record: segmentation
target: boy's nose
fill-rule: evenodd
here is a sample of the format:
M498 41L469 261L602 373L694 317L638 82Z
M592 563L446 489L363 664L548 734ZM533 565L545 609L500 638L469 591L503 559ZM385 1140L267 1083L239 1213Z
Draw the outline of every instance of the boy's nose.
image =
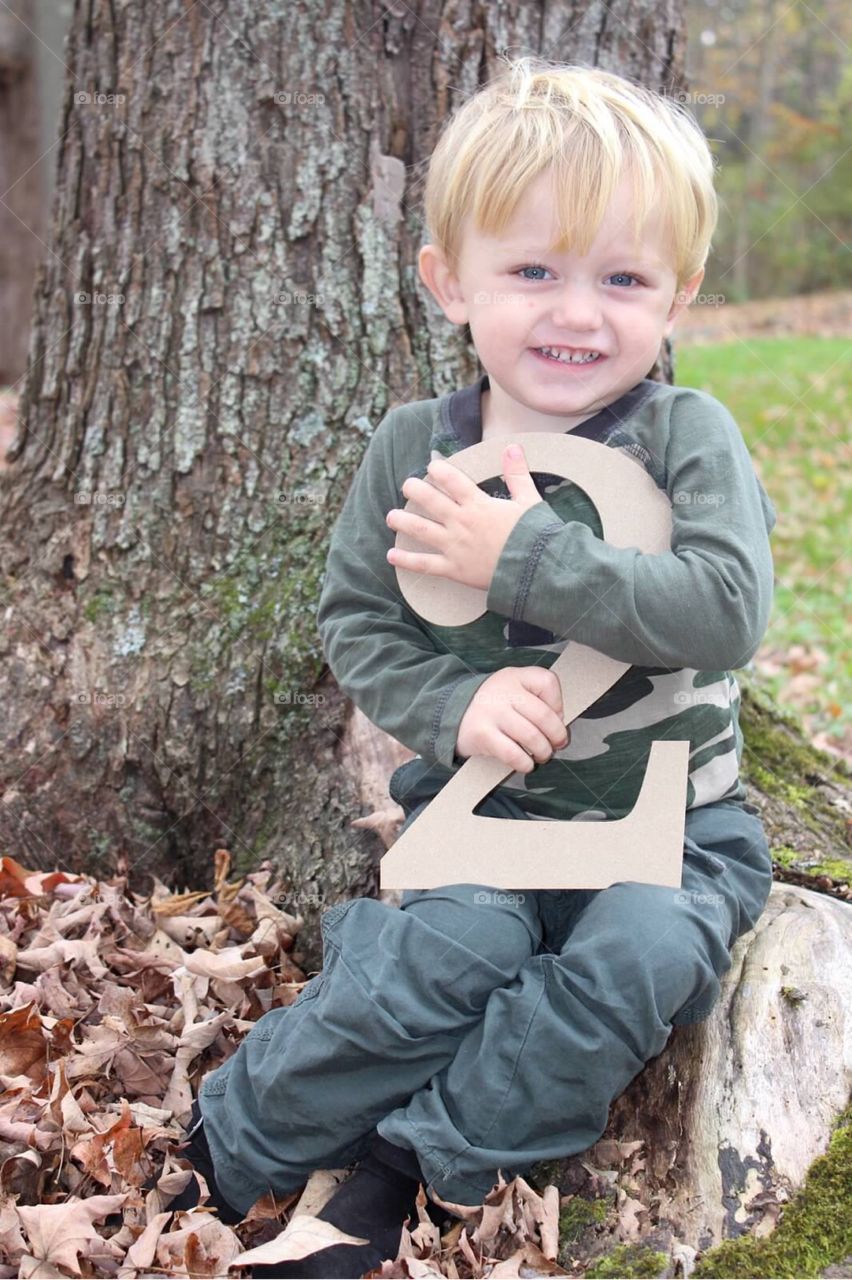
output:
M567 331L571 330L586 331L598 329L601 325L602 319L600 302L593 290L568 286L562 293L554 308L553 316L554 324Z

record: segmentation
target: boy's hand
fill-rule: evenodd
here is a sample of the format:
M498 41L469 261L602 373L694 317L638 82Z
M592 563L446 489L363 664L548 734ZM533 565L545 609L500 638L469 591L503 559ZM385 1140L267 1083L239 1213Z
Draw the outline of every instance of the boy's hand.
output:
M561 689L558 677L549 669L537 666L504 668L494 673L477 690L460 723L455 753L461 756L485 755L493 757L521 772L530 772L536 763L543 763L550 759L554 749L564 747L570 739L570 732L563 723Z
M435 549L438 554L412 552L394 548L388 550L387 559L393 565L420 573L442 577L487 591L504 545L513 527L524 512L543 500L536 489L521 447L509 445L502 453L503 475L511 500L489 497L467 476L445 459L433 459L426 470L433 483L413 477L407 478L402 487L404 496L414 500L425 513L423 517L395 508L387 513L386 522L392 529L404 532Z

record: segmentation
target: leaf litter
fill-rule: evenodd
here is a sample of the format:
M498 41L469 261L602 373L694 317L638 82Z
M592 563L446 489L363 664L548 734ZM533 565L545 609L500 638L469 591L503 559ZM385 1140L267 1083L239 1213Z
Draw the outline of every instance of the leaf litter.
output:
M40 1280L61 1277L249 1276L251 1264L303 1257L333 1243L362 1242L314 1216L350 1170L317 1170L299 1193L261 1197L235 1228L222 1223L204 1193L197 1209L171 1212L168 1203L188 1184L193 1170L178 1150L200 1079L231 1055L264 1012L293 1003L308 979L291 955L303 919L276 907L285 897L270 861L240 879L230 880L231 854L222 848L214 853L214 888L175 894L155 878L150 897L128 893L125 879L30 871L10 856L0 857L0 1244L0 1276ZM501 1174L481 1206L437 1202L454 1215L443 1236L429 1217L422 1183L417 1198L417 1220L404 1227L398 1254L367 1274L374 1277L505 1277L571 1275L558 1264L560 1195L552 1184L540 1195L520 1175L507 1184Z

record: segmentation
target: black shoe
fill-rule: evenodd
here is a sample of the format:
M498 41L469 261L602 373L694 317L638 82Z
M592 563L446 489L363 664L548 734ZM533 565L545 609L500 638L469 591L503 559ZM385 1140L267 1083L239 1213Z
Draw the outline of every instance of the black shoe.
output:
M337 1280L341 1278L359 1278L386 1259L396 1259L406 1218L411 1230L418 1222L416 1199L419 1183L426 1184L414 1152L397 1147L376 1134L369 1151L350 1178L340 1186L315 1216L350 1235L369 1238L367 1245L333 1245L302 1258L253 1267L251 1276L268 1280L314 1280ZM446 1212L428 1200L427 1210L434 1221L447 1219Z
M219 1219L227 1225L236 1225L244 1220L245 1214L235 1209L223 1196L216 1182L212 1158L204 1131L203 1120L197 1098L193 1101L190 1121L186 1127L184 1142L177 1148L180 1156L187 1159L206 1179L209 1190L208 1204L217 1207ZM166 1205L168 1211L187 1210L195 1207L199 1204L201 1193L200 1185L193 1172L186 1187ZM156 1177L152 1177L145 1185L145 1191L156 1187Z

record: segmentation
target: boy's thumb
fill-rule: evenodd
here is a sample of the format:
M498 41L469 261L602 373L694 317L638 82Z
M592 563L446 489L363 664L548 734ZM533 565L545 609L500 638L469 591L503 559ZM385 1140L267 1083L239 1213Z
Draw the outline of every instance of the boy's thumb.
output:
M518 444L511 444L503 451L503 476L511 498L530 506L542 501L528 468L523 450Z

